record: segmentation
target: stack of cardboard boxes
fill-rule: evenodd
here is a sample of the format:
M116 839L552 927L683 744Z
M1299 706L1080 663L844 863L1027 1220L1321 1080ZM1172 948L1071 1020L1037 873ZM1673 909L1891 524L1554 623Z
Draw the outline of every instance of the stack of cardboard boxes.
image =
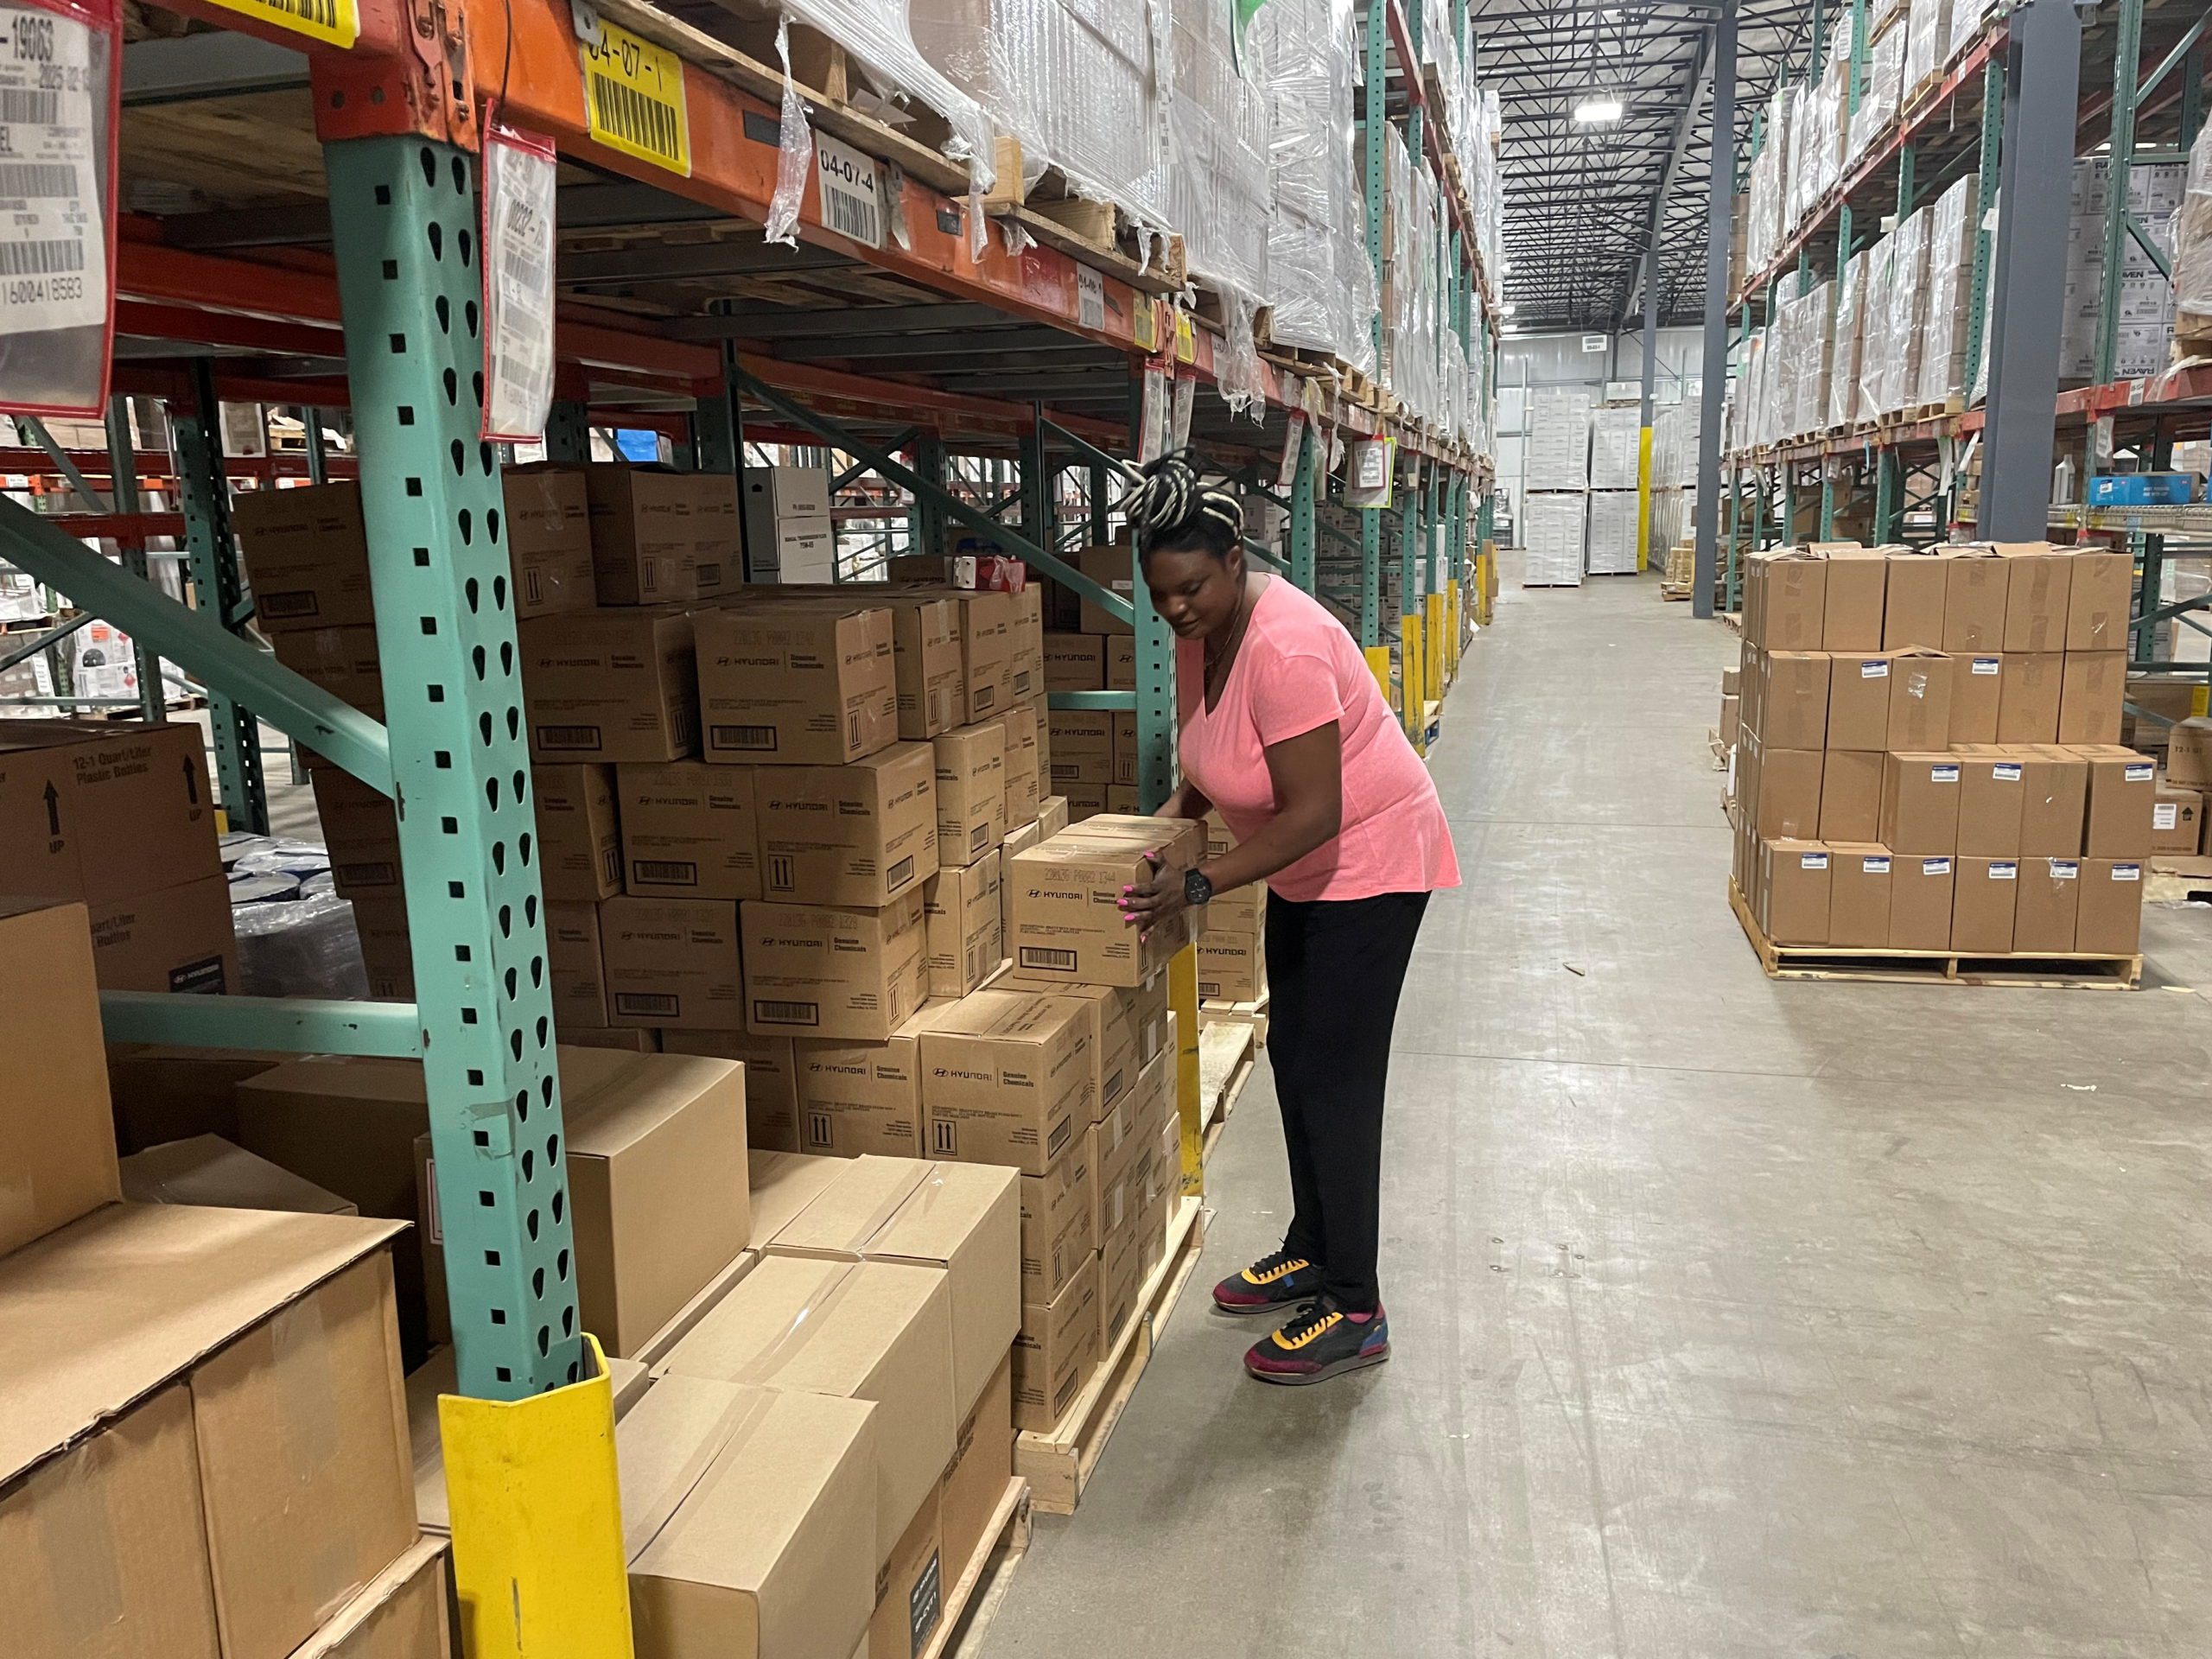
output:
M1048 715L1052 789L1068 798L1071 821L1081 821L1100 812L1135 813L1140 810L1135 715L1131 711L1053 710ZM1049 691L1135 690L1136 680L1134 626L1109 616L1101 606L1056 584L1046 589L1047 627L1044 640L1044 687ZM1134 565L1128 547L1109 544L1082 549L1074 560L1079 572L1124 599L1135 596Z
M72 1659L139 1653L242 1659L370 1650L442 1659L448 1653L444 1546L417 1531L394 1325L391 1224L338 1214L124 1202L101 1037L89 915L81 904L16 906L0 913L0 1046L41 1058L40 1085L0 1099L0 1164L17 1199L0 1217L0 1319L10 1338L0 1370L0 1592L16 1651Z
M2212 838L2202 828L2207 804L2212 801L2212 718L2193 716L2178 721L2165 731L2165 767L2159 778L2153 810L2152 854L2164 860L2212 855Z
M1201 930L1197 943L1198 993L1202 1001L1226 1004L1257 1004L1266 995L1265 918L1268 893L1265 882L1256 882L1211 900L1199 921ZM1209 860L1220 858L1234 848L1236 838L1217 810L1205 819L1207 840L1205 855Z
M2126 555L2028 543L1945 547L1926 553L1826 543L1754 556L1747 573L1732 808L1737 829L1733 880L1758 929L1774 944L1994 955L2134 954L2138 944L2143 863L2152 849L2152 764L2118 744L2132 582Z
M829 583L836 582L836 543L831 512L832 490L826 468L779 467L747 468L743 481L743 518L745 543L752 580L757 582Z

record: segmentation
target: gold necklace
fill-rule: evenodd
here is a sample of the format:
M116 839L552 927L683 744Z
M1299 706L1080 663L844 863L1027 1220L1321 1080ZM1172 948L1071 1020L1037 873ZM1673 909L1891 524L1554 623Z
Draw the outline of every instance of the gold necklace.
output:
M1205 678L1217 696L1222 688L1211 685L1216 671L1229 661L1239 644L1251 613L1245 601L1249 590L1248 572L1246 577L1241 580L1237 612L1226 643L1218 654L1206 653L1205 657Z

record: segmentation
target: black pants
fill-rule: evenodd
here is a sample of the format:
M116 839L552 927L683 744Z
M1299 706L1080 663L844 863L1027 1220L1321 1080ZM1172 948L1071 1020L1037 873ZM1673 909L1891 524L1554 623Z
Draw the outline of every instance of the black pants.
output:
M1389 1052L1401 988L1427 900L1427 893L1406 892L1354 900L1294 902L1270 895L1266 912L1266 950L1271 1003L1269 1052L1287 1147L1294 1214L1284 1243L1286 1252L1324 1265L1324 1289L1349 1311L1363 1312L1378 1305L1376 1268L1381 1152Z

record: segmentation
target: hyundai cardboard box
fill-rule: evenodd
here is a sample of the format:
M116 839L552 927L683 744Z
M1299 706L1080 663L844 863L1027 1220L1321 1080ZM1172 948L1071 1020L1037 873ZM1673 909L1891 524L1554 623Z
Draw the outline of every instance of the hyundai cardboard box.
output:
M1042 809L1045 777L1040 719L1036 704L1014 703L1001 719L1005 732L1005 768L1006 822L1009 827L1034 820Z
M753 896L777 901L881 907L921 888L938 867L937 805L930 745L900 742L849 765L762 766L754 771L762 889Z
M734 900L761 897L760 803L756 798L756 769L684 760L618 767L622 889L637 897Z
M2013 949L2015 906L2018 887L2018 861L2014 858L1995 858L1961 855L1955 862L1953 919L1950 948L1964 955L1991 956L2010 953Z
M2079 859L2025 856L2019 860L2014 925L2013 950L2020 954L2050 955L2069 953L2075 950L2081 866Z
M952 1459L958 1414L954 1403L951 1294L944 1271L895 1262L818 1260L767 1255L668 1353L664 1374L759 1383L776 1391L814 1393L874 1402L877 1428L875 1554L869 1567L880 1567Z
M0 1209L0 1255L16 1248L120 1198L115 1130L87 912L82 904L0 899L0 1051L27 1063L36 1056L38 1106L0 1112L0 1169L5 1172L11 1200Z
M610 1021L599 907L593 904L548 903L543 910L547 968L556 1031L565 1038L579 1031L607 1029Z
M962 611L957 599L950 595L870 585L865 602L890 610L893 620L893 657L898 716L898 736L902 741L924 741L960 725L967 717ZM847 588L825 584L817 587L766 590L778 601L800 597L817 606L849 604L855 596Z
M411 944L404 899L396 896L386 899L358 898L352 901L354 925L372 999L413 1000L415 995Z
M1024 1303L1020 1332L1013 1348L1014 1421L1017 1429L1050 1430L1067 1411L1088 1378L1098 1357L1096 1306L1099 1294L1098 1257L1087 1255L1066 1286L1048 1304Z
M328 855L334 891L342 897L396 893L402 889L397 812L391 798L338 767L321 765L310 772L318 824Z
M955 723L970 723L1001 714L1015 698L1013 688L1018 607L1014 595L1004 592L958 590L950 594L957 607L963 649L963 678L966 708Z
M928 992L931 997L957 998L982 987L998 969L1004 959L1001 855L995 848L971 866L942 869L924 884Z
M988 720L940 734L933 739L935 784L935 832L938 861L944 866L971 864L996 848L1004 837L1008 811L1007 773L1007 729L1002 720Z
M1763 842L1760 853L1759 902L1757 915L1762 932L1774 944L1802 945L1827 944L1829 923L1831 853L1823 842L1790 839Z
M677 1027L696 1029L734 1029L745 1024L737 904L725 900L653 899L625 895L607 900L599 907L601 944L610 1024L619 1027Z
M1043 595L1040 588L1027 585L1013 591L1014 607L1010 620L1009 673L1011 698L1018 702L1044 697Z
M1051 710L1046 722L1053 753L1052 778L1056 784L1075 781L1105 785L1114 781L1115 751L1113 715L1108 710Z
M1101 815L1062 832L1009 861L1007 878L1014 928L1008 951L1022 973L1079 982L1139 986L1193 937L1188 912L1141 936L1119 910L1119 897L1128 887L1160 871L1172 880L1200 860L1205 840L1204 825L1193 821Z
M2056 741L2063 692L2064 658L2061 652L2020 652L2005 654L1997 740L2003 744L2050 743Z
M1864 843L1831 844L1828 935L1826 942L1835 946L1881 949L1889 944L1892 855L1884 847Z
M204 1135L149 1148L120 1160L121 1196L135 1203L182 1204L240 1209L283 1211L313 1214L357 1215L357 1207L352 1203L215 1135Z
M1081 1265L1094 1255L1099 1245L1095 1229L1095 1134L1077 1135L1042 1176L1019 1176L1021 1234L1020 1255L1020 1296L1024 1302L1046 1305L1063 1289Z
M91 909L92 936L99 982L103 990L219 994L242 989L228 885L221 876L212 876L135 897L95 903Z
M2124 552L2083 548L2072 550L2070 583L2063 650L2071 652L2125 652L2129 645L2134 583L2133 556Z
M1923 554L1904 553L1891 549L1885 556L1885 590L1882 647L1889 651L1916 645L1935 649L1946 648L1944 621L1950 568L1945 561Z
M1833 659L1822 652L1769 651L1762 653L1757 734L1766 748L1817 750L1825 747Z
M270 635L278 662L360 712L380 721L385 714L380 657L376 630L369 625L277 631Z
M596 595L601 606L625 606L690 603L736 588L742 583L734 480L722 474L666 472L618 463L593 463L585 467Z
M1877 840L1898 855L1954 855L1956 851L1961 762L1949 753L1893 753L1886 756L1881 830Z
M664 1050L670 1053L705 1055L735 1060L743 1065L748 1151L798 1151L796 1067L791 1038L777 1036L754 1036L744 1031L666 1029L660 1033Z
M699 684L691 615L674 609L633 608L598 610L542 617L518 624L518 650L533 761L664 761L696 753L700 741Z
M2152 824L2157 790L2155 767L2147 756L2114 746L2079 746L2074 750L2088 766L2088 807L2083 850L2090 858L2139 861L2147 858L2152 849Z
M1138 1294L1146 1275L1141 1223L1143 1207L1141 1192L1134 1182L1121 1191L1127 1192L1127 1212L1122 1225L1102 1245L1099 1264L1099 1292L1097 1300L1097 1340L1102 1360L1108 1353L1136 1313Z
M375 617L370 580L370 558L358 484L350 481L288 489L264 488L238 494L231 504L231 519L253 599L256 622L271 638L281 632L344 626L374 626Z
M1135 638L1133 633L1110 635L1106 637L1106 689L1135 690L1136 684Z
M2139 952L2144 867L2140 861L2087 856L2080 861L2080 889L2077 902L2075 951L2124 957Z
M922 1034L923 1093L929 1154L966 1161L1011 1165L1031 1175L1045 1176L1093 1121L1090 1012L1074 1001L1031 990L986 990L971 995L936 1014Z
M868 909L747 901L741 906L747 1026L757 1034L783 1034L835 1040L885 1040L918 1010L927 995L926 938L921 892L911 890L887 906Z
M807 1154L842 1158L874 1154L912 1160L922 1157L924 1146L919 1034L931 1015L926 1007L884 1040L836 1043L792 1039L798 1126L795 1149Z
M1953 656L2006 652L2005 639L2011 563L1980 547L1948 549L1938 556L1948 575L1943 607L1944 629L1941 646Z
M1821 648L1832 652L1864 653L1882 650L1887 563L1882 550L1846 546L1827 549L1826 589Z
M1084 547L1077 551L1074 563L1079 573L1123 599L1135 605L1135 559L1129 546L1109 543ZM1133 626L1109 615L1103 607L1085 595L1080 601L1080 628L1084 633L1099 635L1133 634Z
M1949 948L1955 881L1955 855L1928 855L1892 853L1889 947L1895 950L1942 951Z
M1106 678L1109 637L1096 634L1046 632L1044 640L1045 681L1046 692L1103 690L1108 689Z
M2023 855L2077 859L2082 849L2088 787L2088 762L2078 753L2052 746L2034 745L2013 750L2023 766L2024 798L2020 850Z
M1835 842L1872 842L1878 835L1885 756L1882 753L1852 750L1829 750L1825 757L1821 787L1817 839Z
M1999 742L2005 658L1999 653L1983 653L1952 658L1950 735L1953 744L1988 744Z
M1148 1052L1141 1052L1144 1033L1140 1029L1150 1014L1152 997L1148 991L1093 985L1064 985L1017 970L1007 976L1001 988L1046 993L1081 1005L1085 1014L1085 1032L1089 1042L1091 1116L1095 1122L1135 1086L1141 1069L1150 1054L1158 1052L1156 1033Z
M2021 829L2025 797L2026 763L2018 754L1998 746L1961 746L1955 751L1960 764L1957 850L1961 855L2016 860L2020 852Z
M2056 741L2063 745L2120 743L2127 662L2124 652L2067 652L2063 658L2062 686Z
M942 1491L942 1525L944 1555L949 1578L957 1582L983 1546L990 1520L1007 1491L1013 1469L1012 1378L1010 1353L1001 1357L988 1384L958 1428L954 1459L944 1478Z
M706 755L709 760L836 766L860 760L897 741L899 728L893 616L890 609L849 601L779 600L702 611L697 614L699 695Z
M1266 991L1265 941L1256 931L1236 932L1211 929L1198 940L1198 994L1204 1001L1233 1003L1257 1001Z
M2161 784L2157 790L2152 809L2152 852L2194 856L2202 843L2202 825L2203 796L2200 791Z
M550 613L593 609L597 602L588 486L582 472L575 467L547 464L506 467L501 472L505 530L510 554L514 613L518 620Z
M865 1643L874 1602L875 1570L899 1538L880 1541L874 1480L885 1415L865 1402L815 1391L749 1387L686 1375L664 1375L622 1418L616 1432L635 1659L683 1659L707 1652L733 1659L850 1659Z
M548 901L591 903L621 893L623 854L613 768L601 765L543 765L533 767L531 782L537 836L537 859L544 896Z

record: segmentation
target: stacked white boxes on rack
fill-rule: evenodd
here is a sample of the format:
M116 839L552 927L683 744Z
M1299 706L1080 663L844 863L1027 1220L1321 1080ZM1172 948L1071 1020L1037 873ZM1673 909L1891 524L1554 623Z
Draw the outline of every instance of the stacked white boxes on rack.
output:
M1535 389L1529 397L1523 509L1525 558L1522 582L1528 586L1579 586L1584 574L1591 397L1582 386Z
M1638 497L1641 413L1639 405L1601 405L1592 411L1586 567L1592 575L1635 574L1638 567Z

